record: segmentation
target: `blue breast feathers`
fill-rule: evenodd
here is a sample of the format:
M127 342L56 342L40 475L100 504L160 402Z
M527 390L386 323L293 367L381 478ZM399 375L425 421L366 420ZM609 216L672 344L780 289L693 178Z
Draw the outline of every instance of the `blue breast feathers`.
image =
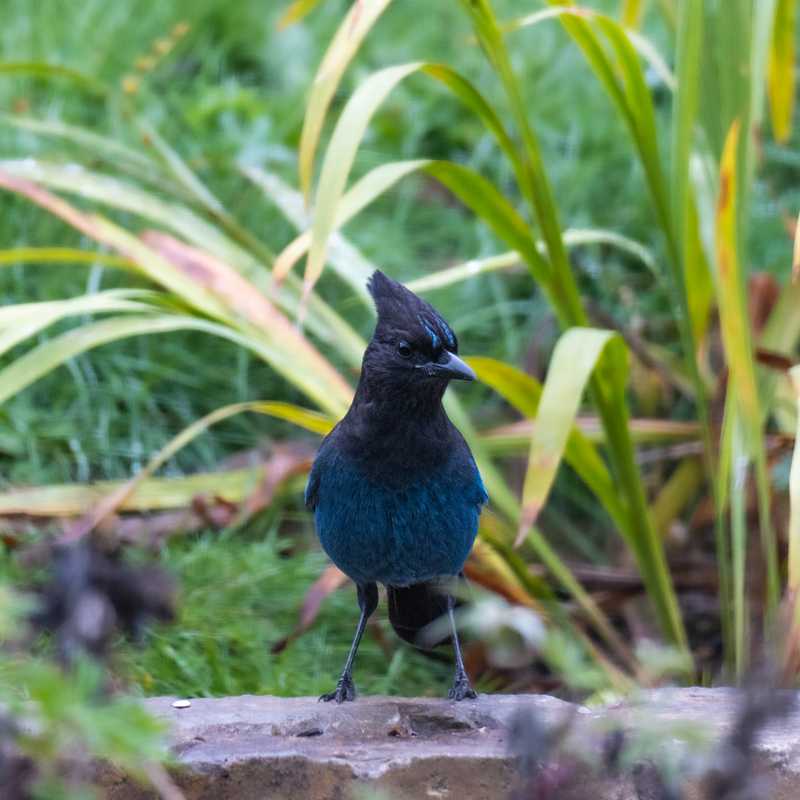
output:
M371 481L342 453L332 449L320 453L312 471L306 493L308 505L314 508L317 531L323 548L335 564L357 583L376 581L387 585L404 586L438 577L455 575L460 572L475 539L481 507L488 499L477 468L469 454L455 453L450 463L437 469L434 476L421 476L402 488L381 486Z

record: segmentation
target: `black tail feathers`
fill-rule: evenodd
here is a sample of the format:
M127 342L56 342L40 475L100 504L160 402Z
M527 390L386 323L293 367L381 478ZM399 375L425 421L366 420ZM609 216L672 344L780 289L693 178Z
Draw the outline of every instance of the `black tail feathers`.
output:
M404 640L422 649L429 649L451 641L447 634L431 640L428 636L420 636L421 631L433 622L447 614L447 593L445 587L435 582L426 582L404 587L387 586L389 617L390 622L396 633Z

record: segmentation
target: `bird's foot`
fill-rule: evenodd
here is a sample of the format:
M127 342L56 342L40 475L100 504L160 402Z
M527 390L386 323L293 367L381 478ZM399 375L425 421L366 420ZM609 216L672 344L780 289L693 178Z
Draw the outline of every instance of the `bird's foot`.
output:
M319 702L329 702L334 701L338 704L348 701L354 701L356 697L356 690L351 675L347 674L341 676L334 691L324 694L319 697Z
M471 686L468 678L465 674L457 675L451 688L448 693L448 699L455 701L459 701L467 699L476 699L478 695Z

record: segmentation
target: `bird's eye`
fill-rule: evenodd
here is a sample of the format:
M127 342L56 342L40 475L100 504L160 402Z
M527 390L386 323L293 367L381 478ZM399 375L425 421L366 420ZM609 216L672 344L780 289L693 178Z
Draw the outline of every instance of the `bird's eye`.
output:
M407 359L411 357L412 353L412 349L410 345L406 342L400 342L398 346L398 352L401 357Z

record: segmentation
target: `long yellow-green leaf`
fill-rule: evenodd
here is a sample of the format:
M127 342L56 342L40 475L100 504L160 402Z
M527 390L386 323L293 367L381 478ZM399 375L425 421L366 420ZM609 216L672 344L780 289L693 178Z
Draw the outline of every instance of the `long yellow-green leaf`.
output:
M135 272L139 269L133 262L126 258L107 253L60 247L21 247L0 250L0 266L9 266L24 263L74 263L91 265L98 264Z
M525 168L502 122L491 106L472 84L446 65L426 62L418 62L387 68L373 74L358 88L345 107L335 129L323 163L315 204L312 237L306 270L305 291L309 291L322 270L328 237L335 227L339 204L360 141L371 117L392 89L403 79L419 70L446 86L458 100L477 115L492 134L511 161L516 173L523 178ZM531 269L541 277L546 273L546 265L534 247L522 252L530 263ZM530 243L530 234L526 231L526 242ZM432 165L427 171L433 171L436 167Z
M425 160L410 160L381 165L375 168L362 177L340 198L332 231L340 229L362 210L404 177L422 168L429 162ZM278 255L273 266L273 275L277 281L283 281L296 262L308 252L311 244L312 236L310 231L306 231L294 240ZM359 270L354 272L351 270L343 275L351 285L366 297L366 276Z
M169 289L205 313L218 318L225 318L227 311L217 298L203 286L182 274L164 259L160 259L154 254L143 263L140 257L142 245L133 254L130 242L136 238L129 235L126 239L126 250L120 247L119 236L114 235L122 230L99 218L86 214L31 182L0 171L0 187L4 188L22 195L100 243L110 245L123 255L136 261L148 277Z
M360 46L364 38L392 0L372 0L368 4L355 0L336 33L316 73L306 108L298 156L299 180L302 192L308 198L312 181L314 158L327 112L344 72Z
M93 77L71 68L60 65L35 61L0 62L0 75L11 75L15 76L22 75L44 79L61 78L71 81L74 85L94 95L104 96L108 94L108 88L102 83Z
M230 264L282 306L285 312L296 315L299 302L300 282L289 275L285 289L276 292L272 280L265 281L263 266L255 257L215 227L181 204L169 202L128 182L88 170L77 165L68 165L26 159L13 161L0 161L0 180L3 173L33 183L37 187L48 187L66 191L142 217L157 225L166 227L185 239ZM359 364L364 343L353 330L331 307L316 295L312 295L308 304L312 313L308 320L308 327L314 334L340 348L351 363ZM84 220L88 217L61 200L45 193L37 201L49 211L73 224L71 220ZM12 190L21 191L23 187L16 183Z
M617 333L592 329L571 328L559 340L550 367L537 414L523 496L523 512L520 529L524 535L544 502L567 444L582 394L593 372L595 376L595 390L605 403L602 407L617 409L618 415L604 421L610 453L622 453L632 448L626 411L625 388L627 377L627 357L624 344ZM663 629L680 647L685 647L685 636L661 541L653 525L649 509L639 491L643 494L635 462L621 458L617 463L619 471L617 482L626 487L620 501L627 495L628 505L622 505L620 531L634 554L648 592L655 605Z
M0 372L0 404L68 360L98 346L131 336L155 334L185 329L202 330L235 339L233 332L198 319L173 315L153 315L112 318L82 326L43 343L18 358Z
M772 31L772 45L769 53L768 74L768 94L770 106L773 134L778 142L787 142L791 132L795 93L795 54L796 0L777 0Z
M204 313L230 324L245 322L251 328L238 324L244 339L252 340L251 346L275 368L329 412L340 415L347 409L353 390L332 366L294 326L236 271L212 256L192 248L162 234L153 234L155 245L164 251L164 255L121 228L101 218L84 214L59 198L28 182L0 173L0 185L24 195L94 239L110 246L137 263L146 274Z
M777 545L770 517L769 500L770 489L762 431L762 419L746 297L746 279L738 255L739 230L738 199L738 145L740 125L737 119L732 125L725 142L720 169L720 184L717 211L716 257L717 261L717 287L721 330L730 376L728 390L734 393L738 424L737 429L741 425L744 451L755 464L758 494L762 549L767 575L768 607L776 608L779 596L779 583Z
M345 188L348 176L359 145L374 112L397 84L422 66L420 61L384 69L372 74L360 85L343 110L332 136L323 161L314 204L314 216L311 241L304 279L304 292L307 296L323 270L328 238L334 229L340 200Z
M625 515L619 500L618 491L605 464L592 443L581 431L571 425L569 429L565 455L566 459L580 477L595 494L614 522L620 526L625 526ZM536 379L507 363L484 357L471 357L468 361L481 381L492 388L521 413L530 419L536 418L539 411L542 388Z
M607 358L625 361L626 355L620 337L615 332L586 328L572 328L561 336L553 353L537 411L523 490L522 511L517 536L517 545L523 540L544 506L564 454L570 434L574 435L575 419L588 383L603 354L607 351Z
M226 261L240 265L249 265L251 269L243 268L244 273L257 271L258 267L253 258L245 253L216 227L182 204L168 201L129 182L90 170L78 164L61 164L32 159L0 160L0 172L50 188L71 193L147 219L155 224L167 227L189 241L208 250Z
M100 230L106 241L147 268L163 261L188 277L199 287L207 287L228 311L223 319L233 322L244 338L255 340L259 352L273 368L301 389L324 409L338 416L344 413L352 397L352 388L328 361L298 329L242 276L227 264L200 250L191 247L165 234L151 232L144 243L121 229L103 220Z
M138 290L113 290L106 292L82 296L61 301L50 301L12 305L0 307L0 356L18 344L34 336L60 320L73 316L92 314L118 312L153 312L154 308L144 302L136 302L136 298L143 299L153 298L155 293Z
M164 510L189 507L196 496L211 495L229 503L239 503L246 499L263 480L266 469L262 466L235 470L193 474L189 476L149 479L138 485L133 493L120 507L121 511L140 512ZM23 515L38 517L72 517L79 516L111 494L119 490L126 482L106 481L89 484L62 484L16 488L0 493L0 516Z
M289 421L301 427L323 435L329 432L335 422L330 418L292 404L281 402L249 401L229 405L217 409L192 423L174 437L154 455L136 476L103 499L71 529L65 537L65 541L74 541L83 537L110 515L123 506L142 482L150 477L164 464L186 446L212 426L235 415L247 412L254 412Z
M552 188L546 174L538 142L528 120L528 110L498 23L488 0L462 0L485 54L501 80L523 143L525 171L519 188L531 204L541 225L552 271L549 296L563 326L585 325L587 316L581 302L572 268L566 253ZM599 372L592 380L592 395L598 406L609 443L609 456L621 494L628 506L627 524L621 532L634 554L665 634L681 648L686 648L686 637L660 540L652 524L640 473L636 464L629 430L625 394L625 375L619 369L606 376ZM653 181L660 168L657 145L654 141L655 126L652 105L637 57L627 37L612 20L597 19L608 38L627 79L623 86L617 82L612 64L593 31L584 29L585 20L564 14L560 17L566 28L571 22L594 64L605 70L601 77L623 112L633 121L639 121L632 115L635 109L642 105L644 117L641 124L632 127L637 144L648 157L642 162L654 187L657 208L668 224L668 210L663 181ZM696 395L702 397L703 387L699 384ZM653 134L650 141L643 132Z
M345 107L335 129L325 156L315 204L312 237L306 269L304 287L306 294L310 292L323 267L328 237L335 227L344 188L358 145L372 115L391 90L404 78L418 71L433 68L440 72L440 66L418 62L385 69L373 74L361 85ZM528 225L505 198L485 179L463 166L441 161L421 163L419 168L436 178L468 205L503 239L522 254L545 290L549 289L548 266L537 250Z
M263 191L267 197L301 234L278 255L273 263L273 285L279 291L284 290L284 277L289 284L298 279L280 263L289 258L293 263L306 253L310 239L311 218L301 193L284 181L273 172L251 165L241 166L243 174ZM366 303L368 299L366 288L367 280L377 267L349 240L338 230L330 236L328 251L328 261L334 271L354 289L359 297ZM312 306L319 301L319 296L312 295L310 299ZM320 309L311 308L310 321ZM343 224L337 220L337 225Z
M704 441L709 445L711 435L706 386L700 373L690 303L681 260L681 251L661 159L653 101L636 51L625 31L612 19L599 15L564 15L560 18L564 28L570 34L584 54L588 63L618 109L630 132L643 168L658 220L666 240L675 301L679 309L678 324L683 353L704 433ZM624 454L626 471L630 470L630 454ZM562 0L549 0L550 5L564 7ZM636 488L637 502L644 502L642 492Z

